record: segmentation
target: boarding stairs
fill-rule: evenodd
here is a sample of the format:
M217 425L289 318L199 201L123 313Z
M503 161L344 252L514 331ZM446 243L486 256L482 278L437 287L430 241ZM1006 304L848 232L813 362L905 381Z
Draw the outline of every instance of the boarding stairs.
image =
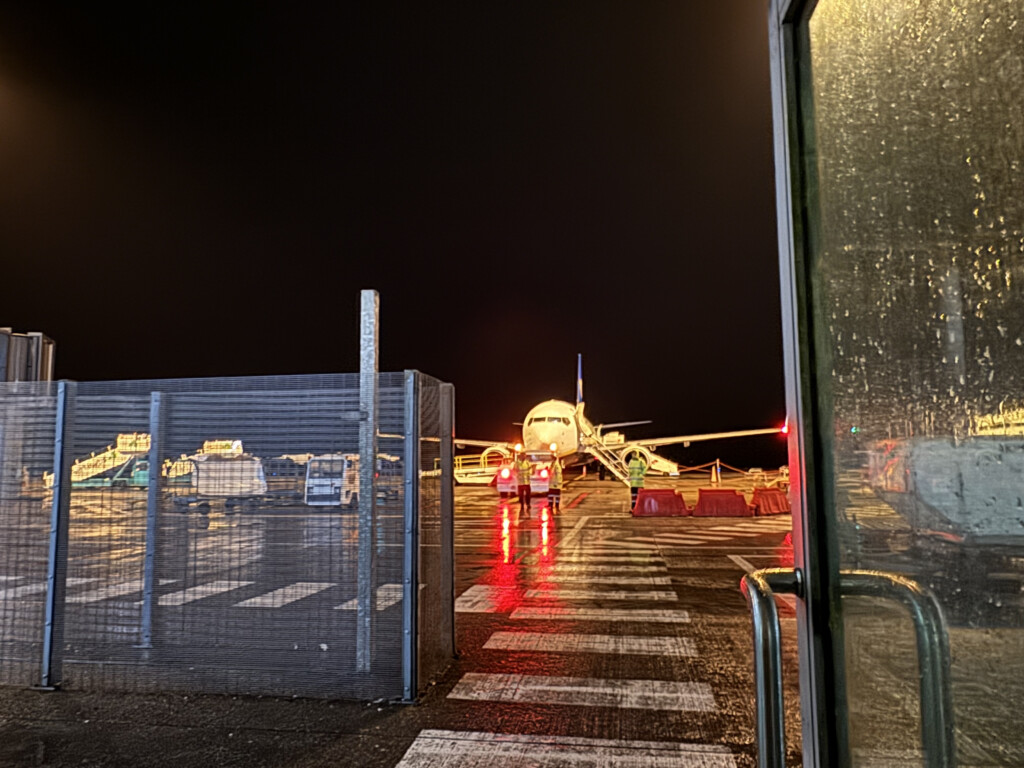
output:
M583 451L597 459L603 465L619 480L627 484L629 483L629 471L626 462L615 452L608 447L596 436L584 438L582 446Z
M626 463L616 450L611 447L602 436L599 431L595 430L588 420L583 417L583 403L579 402L577 406L577 424L579 425L580 447L582 451L595 458L603 465L619 480L627 484L629 483L629 471Z
M150 445L150 436L145 433L118 434L116 445L108 445L105 450L98 454L94 453L86 458L76 460L71 467L71 479L73 483L80 483L99 475L120 468L133 458L148 453ZM46 488L52 488L54 479L53 473L43 473L43 480Z
M488 485L494 482L497 473L502 465L512 461L512 453L508 448L498 445L494 445L487 448L483 453L475 455L462 455L454 457L453 475L456 482L460 484L481 485Z

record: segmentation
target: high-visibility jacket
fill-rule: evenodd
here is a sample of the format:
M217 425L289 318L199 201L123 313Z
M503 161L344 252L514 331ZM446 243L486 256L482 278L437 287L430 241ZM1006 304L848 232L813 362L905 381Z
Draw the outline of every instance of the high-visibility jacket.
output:
M517 485L529 485L533 472L533 465L529 460L524 458L524 459L515 463L515 467L517 475Z
M550 471L549 488L554 490L558 490L561 488L562 480L562 469L560 461L556 458L551 465Z
M630 488L642 488L644 485L644 477L647 469L646 465L639 457L634 455L628 464Z

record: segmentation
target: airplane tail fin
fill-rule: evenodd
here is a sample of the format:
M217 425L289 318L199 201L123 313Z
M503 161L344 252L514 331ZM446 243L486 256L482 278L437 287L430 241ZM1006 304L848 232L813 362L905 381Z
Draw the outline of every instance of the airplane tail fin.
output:
M578 352L576 389L576 401L577 407L583 400L583 391L582 368L582 354Z

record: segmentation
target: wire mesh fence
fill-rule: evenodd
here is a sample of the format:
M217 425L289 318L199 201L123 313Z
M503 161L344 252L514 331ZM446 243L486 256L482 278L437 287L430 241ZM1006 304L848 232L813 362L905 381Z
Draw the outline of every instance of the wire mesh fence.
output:
M0 684L25 686L38 682L40 660L43 650L44 603L42 597L47 590L49 514L42 481L44 471L52 469L56 412L55 385L50 383L0 383Z
M450 613L451 591L451 570L432 566L408 575L409 558L425 563L452 562L452 552L436 552L445 515L436 489L443 483L433 461L451 432L440 425L437 393L451 387L416 372L377 375L375 422L371 485L361 494L360 430L368 429L356 374L347 375L9 385L0 390L0 601L0 685L42 684L93 690L140 691L182 690L348 698L409 697L451 658L452 638L434 637L454 627L432 619ZM403 647L404 631L423 614L432 618L417 623L430 631L411 635L418 656L431 649L420 676ZM429 402L425 424L408 418L408 382ZM406 465L407 444L429 445L417 467ZM405 503L408 487L422 489L414 504ZM372 558L360 559L360 545L371 547ZM406 615L410 594L417 614ZM425 541L431 553L419 555Z

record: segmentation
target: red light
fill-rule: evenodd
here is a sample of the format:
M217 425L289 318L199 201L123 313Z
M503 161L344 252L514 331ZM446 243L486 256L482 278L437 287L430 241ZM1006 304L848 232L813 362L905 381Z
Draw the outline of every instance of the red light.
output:
M504 479L508 479L510 476L510 470L507 468L503 468L500 473L500 476Z
M779 429L782 434L788 435L789 430L788 419L787 419L783 426Z
M545 468L541 470L540 474L542 479L547 479L549 475L549 470Z

